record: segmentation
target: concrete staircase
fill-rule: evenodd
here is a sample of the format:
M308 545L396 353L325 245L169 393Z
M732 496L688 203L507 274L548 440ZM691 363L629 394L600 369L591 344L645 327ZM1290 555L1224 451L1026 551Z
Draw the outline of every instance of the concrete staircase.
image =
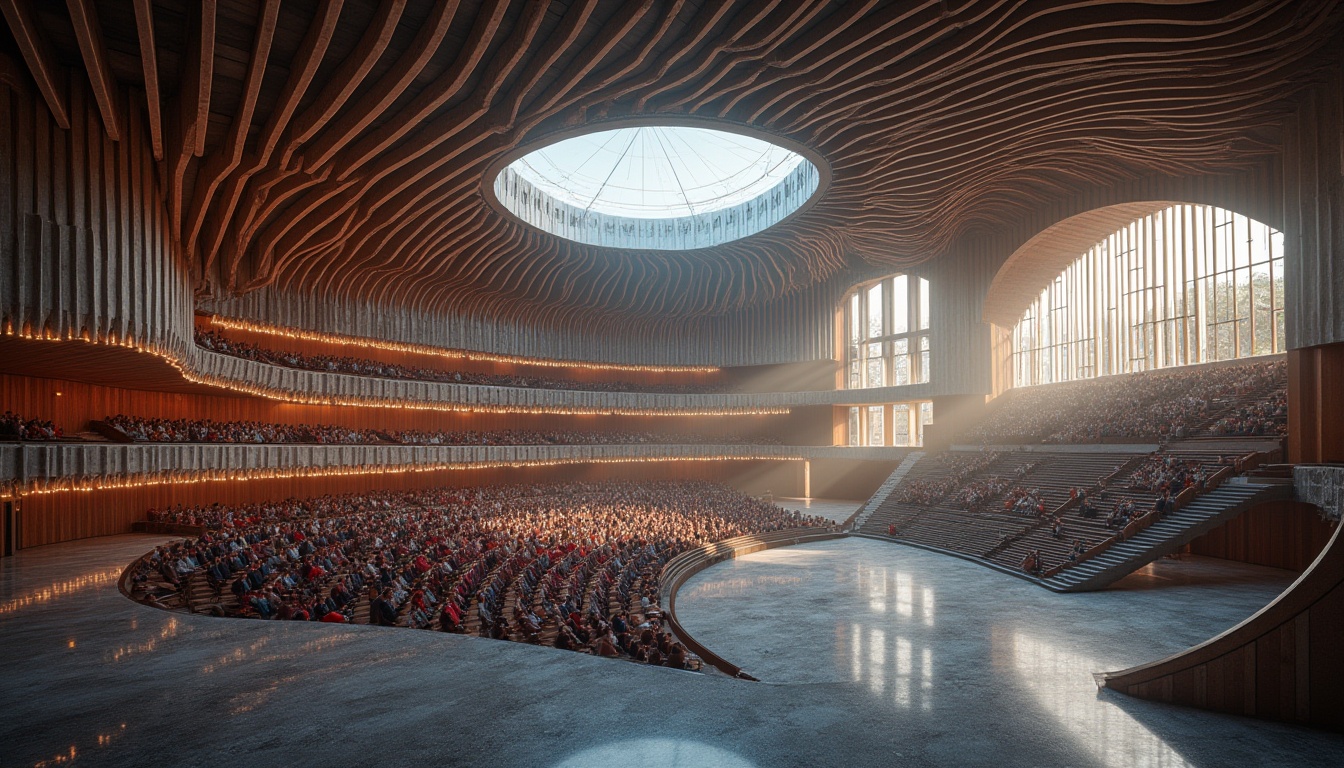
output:
M893 491L902 481L906 475L925 454L921 451L912 451L880 486L871 498L856 513L849 530L859 530L868 519L888 498Z
M1106 587L1154 560L1176 552L1188 542L1226 523L1251 507L1267 501L1291 498L1291 484L1244 483L1232 481L1196 498L1187 505L1133 536L1129 540L1113 545L1099 555L1076 566L1068 568L1041 583L1054 591L1069 592L1093 591Z

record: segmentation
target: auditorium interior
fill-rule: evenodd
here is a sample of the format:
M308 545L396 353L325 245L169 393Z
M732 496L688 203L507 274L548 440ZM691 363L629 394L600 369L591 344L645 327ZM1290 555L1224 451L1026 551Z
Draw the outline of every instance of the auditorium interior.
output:
M0 0L0 681L9 693L0 725L0 765L58 765L923 766L1344 765L1344 7L1334 0L791 0Z

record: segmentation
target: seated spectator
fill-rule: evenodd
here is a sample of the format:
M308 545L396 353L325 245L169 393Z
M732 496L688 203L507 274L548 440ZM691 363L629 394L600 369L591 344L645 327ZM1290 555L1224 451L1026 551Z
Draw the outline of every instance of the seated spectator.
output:
M62 430L50 420L32 419L27 419L7 410L0 418L0 440L48 441L61 439L63 435Z
M714 435L656 432L503 429L488 431L466 430L433 432L418 430L384 431L323 425L286 425L252 421L218 422L206 419L156 419L117 415L107 417L104 422L136 442L157 442L250 443L261 444L284 443L350 444L467 445L612 445L645 444L655 445L692 444L758 445L779 443L775 438L732 434Z
M237 506L177 507L150 512L153 520L201 525L207 530L198 538L160 548L133 567L133 581L148 583L155 567L171 591L200 571L231 582L230 594L211 608L237 615L275 620L346 621L366 609L369 623L478 634L655 663L672 658L671 636L660 636L659 577L664 564L681 552L711 541L787 528L831 525L827 520L784 510L719 485L691 482L541 484L342 495ZM684 666L697 661L683 649L678 658ZM367 592L367 603L354 597Z

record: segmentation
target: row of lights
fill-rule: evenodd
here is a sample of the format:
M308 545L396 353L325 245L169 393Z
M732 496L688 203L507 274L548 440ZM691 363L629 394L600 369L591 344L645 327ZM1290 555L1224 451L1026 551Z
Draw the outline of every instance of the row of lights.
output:
M190 383L225 389L281 402L304 405L356 407L371 407L468 413L547 415L680 416L744 416L783 415L792 412L789 407L750 406L688 410L663 410L649 408L520 406L514 405L464 404L458 403L307 395L283 390L258 386L213 376L201 376L187 369L173 353L155 347L145 346L109 335L105 341L95 341L87 336L59 335L47 332L39 333L17 332L11 327L5 327L4 335L39 341L79 341L121 347L157 356L171 365Z
M311 331L212 315L209 322L222 328L270 335L293 339L341 344L350 344L377 349L475 361L516 364L540 367L571 368L586 370L697 373L712 373L721 370L716 366L654 365L567 361L553 359L524 357L466 350L455 350L432 346Z
M364 465L353 467L299 467L284 469L224 470L204 470L188 473L159 473L87 478L44 478L14 482L0 491L0 496L24 497L69 492L88 492L131 489L164 485L177 486L219 482L359 476L509 468L529 468L583 464L625 464L683 462L763 461L805 461L803 457L722 455L718 456L606 457L584 457L505 461L459 462L395 465Z

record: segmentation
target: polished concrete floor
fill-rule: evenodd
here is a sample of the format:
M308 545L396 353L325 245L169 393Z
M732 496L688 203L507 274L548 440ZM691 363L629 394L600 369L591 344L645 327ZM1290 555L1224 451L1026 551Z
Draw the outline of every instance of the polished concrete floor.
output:
M280 766L285 765L693 766L1090 765L1339 765L1344 758L1344 737L1149 703L1095 691L1088 673L1149 659L1202 639L1255 610L1288 582L1283 572L1192 563L1165 564L1102 595L1059 595L956 559L873 540L851 539L762 553L713 567L686 587L677 605L698 637L770 682L756 684L598 659L560 651L429 632L221 619L168 613L129 602L115 588L120 567L161 539L127 535L34 549L0 561L0 684L7 695L0 723L0 765Z

